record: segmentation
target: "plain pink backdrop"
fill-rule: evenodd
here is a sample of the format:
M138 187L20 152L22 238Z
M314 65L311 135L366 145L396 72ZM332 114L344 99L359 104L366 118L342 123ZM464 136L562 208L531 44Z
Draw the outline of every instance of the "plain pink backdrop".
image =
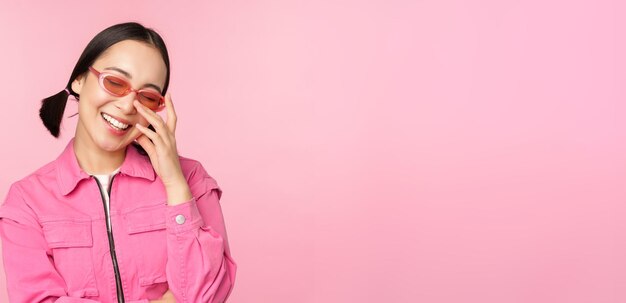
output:
M11 183L56 157L73 133L76 118L65 119L63 138L54 140L38 119L39 100L62 89L86 43L101 29L121 21L138 21L161 32L170 50L172 65L171 93L179 116L178 143L181 154L200 160L224 190L222 204L234 258L240 266L231 302L325 302L626 302L626 7L622 1L591 0L565 1L428 0L418 1L276 0L266 1L114 1L101 4L91 1L3 1L0 5L0 87L4 106L0 113L2 147L0 193L3 197Z

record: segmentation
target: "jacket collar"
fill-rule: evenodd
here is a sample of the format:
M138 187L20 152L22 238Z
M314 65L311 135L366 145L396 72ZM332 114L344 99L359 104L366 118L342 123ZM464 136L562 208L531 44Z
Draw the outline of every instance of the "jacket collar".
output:
M72 138L56 161L57 178L59 183L61 194L66 195L72 192L81 180L90 178L90 175L80 168L79 164L74 152L74 138ZM135 147L129 145L126 149L126 156L120 168L120 173L134 177L143 178L154 182L156 176L151 163L148 157L140 154Z

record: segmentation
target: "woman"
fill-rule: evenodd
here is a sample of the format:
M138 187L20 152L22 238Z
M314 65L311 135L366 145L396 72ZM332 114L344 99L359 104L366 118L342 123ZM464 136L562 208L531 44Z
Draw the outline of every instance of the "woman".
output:
M154 31L136 23L124 23L109 27L95 36L82 53L64 91L43 100L40 115L47 129L57 138L67 98L72 94L78 101L78 120L75 135L58 158L12 185L0 210L0 233L10 302L224 302L232 290L237 266L231 256L219 201L222 192L216 182L197 161L178 156L175 141L176 116L170 94L166 94L170 73L168 53L162 38ZM165 122L155 111L166 110Z

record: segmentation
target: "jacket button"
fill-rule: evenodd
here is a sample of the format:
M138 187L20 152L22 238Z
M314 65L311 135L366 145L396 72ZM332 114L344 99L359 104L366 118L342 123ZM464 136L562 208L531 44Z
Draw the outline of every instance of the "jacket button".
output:
M175 218L176 222L179 224L184 224L186 220L184 216L185 215L177 215Z

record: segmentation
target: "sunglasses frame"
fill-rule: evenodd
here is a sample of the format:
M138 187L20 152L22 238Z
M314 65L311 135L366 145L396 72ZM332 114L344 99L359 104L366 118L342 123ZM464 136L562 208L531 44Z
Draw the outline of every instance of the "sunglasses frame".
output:
M159 93L155 92L151 90L143 89L133 89L129 81L117 75L110 73L104 72L100 72L93 67L91 65L88 69L92 72L98 77L98 82L101 88L108 93L116 97L122 97L127 95L133 92L139 94L144 91L147 91L151 93L155 94L159 96L158 107L155 109L151 109L155 112L161 111L165 106L165 100L163 96ZM107 89L104 83L105 76L111 76L127 84L128 89L124 93L120 94L116 94L111 91ZM151 108L144 104L145 107Z

